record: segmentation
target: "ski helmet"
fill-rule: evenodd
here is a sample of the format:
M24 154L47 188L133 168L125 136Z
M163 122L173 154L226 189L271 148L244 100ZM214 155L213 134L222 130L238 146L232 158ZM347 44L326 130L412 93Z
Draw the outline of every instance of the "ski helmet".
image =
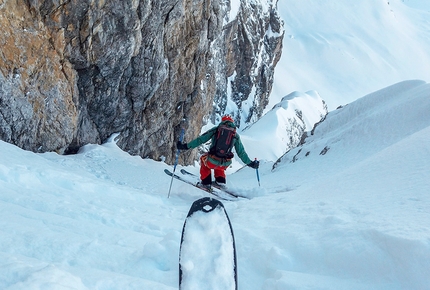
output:
M233 123L234 123L234 121L231 115L227 114L223 116L222 117L222 121L229 121Z

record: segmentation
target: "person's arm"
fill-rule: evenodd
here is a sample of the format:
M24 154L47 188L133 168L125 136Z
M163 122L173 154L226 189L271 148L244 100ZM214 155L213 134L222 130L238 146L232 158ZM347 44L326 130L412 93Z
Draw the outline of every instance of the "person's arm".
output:
M235 137L236 138L234 146L235 148L235 150L239 158L247 165L251 163L252 162L246 152L240 138L239 134L236 134Z
M217 128L218 127L213 127L213 128L202 134L202 135L191 141L186 144L188 149L195 148L202 144L203 144L210 140L214 134Z

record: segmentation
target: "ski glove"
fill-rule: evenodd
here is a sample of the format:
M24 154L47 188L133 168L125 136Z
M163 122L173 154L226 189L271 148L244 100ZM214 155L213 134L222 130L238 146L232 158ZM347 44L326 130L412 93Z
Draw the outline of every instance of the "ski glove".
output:
M255 160L246 165L252 168L257 169L259 168L259 161L257 160Z
M187 143L183 143L179 141L177 143L177 149L182 150L187 150L189 149Z

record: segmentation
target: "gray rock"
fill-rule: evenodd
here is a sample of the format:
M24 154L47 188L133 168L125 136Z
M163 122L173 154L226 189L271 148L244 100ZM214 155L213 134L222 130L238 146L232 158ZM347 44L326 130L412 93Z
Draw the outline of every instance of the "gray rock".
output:
M0 36L2 55L0 59L0 138L25 149L37 152L56 151L60 153L74 152L81 146L88 143L102 143L114 133L120 133L117 144L124 150L134 155L172 162L175 152L175 143L182 127L186 128L186 139L190 140L199 134L203 124L209 120L216 122L226 110L227 103L233 101L235 105L233 112L238 124L246 124L258 119L267 104L273 81L274 68L280 57L283 36L282 23L274 6L267 11L260 6L244 0L236 18L228 23L229 1L204 0L184 1L163 0L61 1L43 1L27 0L25 8L12 1L5 1L0 7L0 26L3 32ZM196 158L196 152L182 155L181 163L190 163ZM231 91L232 99L228 99L227 90Z

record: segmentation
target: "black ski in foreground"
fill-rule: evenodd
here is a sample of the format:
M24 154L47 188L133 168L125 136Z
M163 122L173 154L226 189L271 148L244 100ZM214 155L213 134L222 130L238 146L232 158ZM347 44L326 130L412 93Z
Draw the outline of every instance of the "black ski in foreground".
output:
M240 195L227 188L222 187L218 185L215 183L213 183L212 186L213 187L218 189L234 197L239 198L247 198L247 197ZM200 178L196 175L192 173L185 170L186 169L181 169L180 171L183 175L187 175L191 176L196 179Z
M223 205L220 201L209 197L205 197L195 201L192 205L186 218L183 226L179 256L179 290L209 289L237 290L237 262L235 244L233 232L230 221Z
M216 196L221 199L229 201L233 201L238 199L238 197L224 191L220 189L213 187L209 189L200 185L199 183L189 180L181 176L174 174L170 171L167 169L163 170L167 175L172 176L176 179L200 189Z

